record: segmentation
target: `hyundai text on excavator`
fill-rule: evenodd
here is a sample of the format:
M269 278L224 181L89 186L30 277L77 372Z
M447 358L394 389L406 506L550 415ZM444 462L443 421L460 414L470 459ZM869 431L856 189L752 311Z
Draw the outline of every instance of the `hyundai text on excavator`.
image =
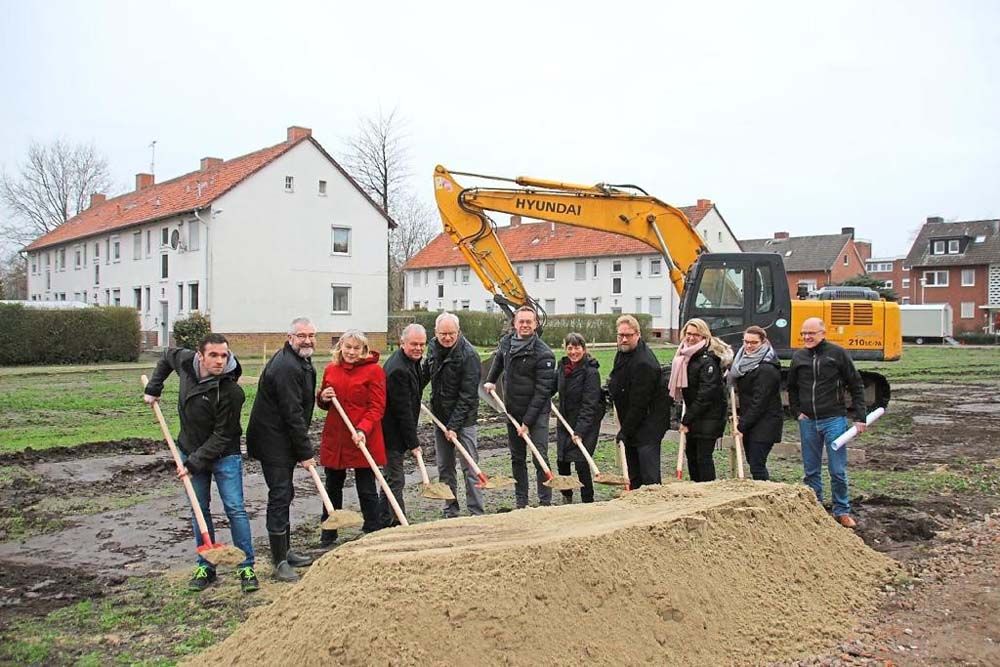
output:
M512 315L515 308L527 304L545 312L527 292L496 234L496 227L486 211L516 215L628 236L644 243L663 256L669 279L680 296L680 323L696 316L705 320L715 334L737 349L742 341L742 331L752 324L764 327L778 356L787 359L800 344L799 327L807 317L821 317L827 324L827 339L847 349L855 360L891 361L900 359L902 344L899 305L887 301L791 299L782 257L774 253L710 253L682 211L655 198L635 185L582 185L526 177L506 178L448 170L439 164L434 173L435 198L445 230L497 304ZM887 406L891 388L883 375L862 370L868 406ZM514 187L462 187L454 178L454 174L513 184Z

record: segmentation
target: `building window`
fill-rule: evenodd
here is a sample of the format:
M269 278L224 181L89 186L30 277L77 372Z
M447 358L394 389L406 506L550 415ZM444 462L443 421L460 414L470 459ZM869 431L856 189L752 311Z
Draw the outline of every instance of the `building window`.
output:
M458 282L458 268L456 267L452 269L452 284L457 286Z
M120 240L115 239L112 244L112 259L116 262L120 261Z
M961 286L966 287L975 285L975 269L962 269L961 274Z
M635 259L635 275L637 278L641 278L643 274L643 266L644 260L640 257Z
M555 263L545 263L545 280L555 280Z
M619 295L621 294L621 277L614 277L612 280L612 294Z
M945 254L945 241L933 241L932 243L931 254Z
M658 317L662 316L662 297L649 297L649 314L654 317Z
M327 192L327 182L324 180L318 180L318 194L322 196L326 196Z
M490 299L486 299L485 304L485 311L489 313L495 312L494 311L494 302Z
M925 271L923 274L924 286L929 287L947 287L949 284L949 273L946 271Z
M599 304L599 298L593 298L591 299L592 307L592 314L598 314Z
M415 270L412 274L412 284L414 287L418 287L420 283L420 272L416 271Z
M883 280L884 287L887 289L892 289L893 287L893 280L885 280L884 282Z
M662 273L662 258L650 258L650 276L660 276Z
M59 258L59 270L64 271L66 268L66 248L60 248L58 256Z
M121 298L120 289L114 289L112 292L112 305L116 306L116 307L121 305Z
M425 269L423 272L423 283L426 287L429 283L429 271Z
M902 281L902 285L901 285L903 289L906 289L910 287L910 279L908 278L903 278Z
M77 247L74 252L75 270L80 269L82 265L82 249L79 247Z
M200 223L196 221L189 221L187 225L188 229L188 251L196 251L200 249Z
M437 287L437 298L441 299L442 298L444 297L444 285L442 284L438 284Z
M910 297L902 297L901 302L902 305L906 305L910 304Z
M970 319L974 318L975 302L961 302L960 309L960 317L963 319Z
M145 254L148 258L151 254L151 230L146 230L145 235Z
M161 247L165 247L169 246L169 228L164 226L161 230Z
M554 314L556 309L556 299L546 299L544 302L544 308L546 312L550 314Z
M145 309L146 313L149 313L151 309L151 288L146 286L145 291Z
M46 290L50 290L51 288L51 272L47 270L45 273L46 283Z
M95 261L98 261L100 257L100 244L99 242L95 242L94 247L94 255Z
M468 284L470 277L470 267L463 267L461 270L461 280L462 284Z
M420 300L416 300L412 302L412 309L415 310L419 310L420 308Z
M636 297L635 300L635 313L642 313L642 297Z
M189 296L188 300L189 304L189 309L193 311L199 310L199 282L188 283L188 288Z
M947 254L959 254L960 250L959 245L959 240L953 239L948 241L948 247Z
M849 256L845 254L843 257L843 265L845 266L849 265Z
M142 258L142 232L137 232L133 234L133 259L134 261L138 260Z
M99 286L100 282L100 265L95 263L94 268L94 284Z
M133 288L133 304L136 310L140 312L142 311L142 288Z
M169 276L169 256L165 253L161 255L161 279L167 279Z
M332 234L332 239L331 254L338 255L350 255L350 245L351 229L347 227L343 227L331 226Z
M619 306L612 306L611 309L611 313L615 315L621 315L622 313L622 308Z
M576 298L574 301L574 312L577 314L586 314L586 298Z
M612 260L612 264L611 273L621 273L621 264L622 266L621 260Z
M332 285L332 313L350 313L350 287L342 285Z
M284 188L285 192L294 192L294 176L286 176L284 182Z
M177 283L177 311L180 312L184 310L184 287L183 283Z
M541 265L536 263L535 265L534 263L534 278L535 282L540 280L541 272Z
M451 309L453 312L458 310L458 306L459 302L457 299L453 299Z
M37 258L35 254L31 254L31 273L32 275L37 274Z
M466 299L461 301L461 310L470 310L470 301Z
M444 270L443 269L437 271L437 282L439 283L443 283L444 281Z
M586 280L586 262L575 262L574 266L575 272L575 280Z
M519 278L523 278L523 265L517 265L515 268L517 275Z
M592 263L592 278L597 278L598 276L598 260L593 260Z

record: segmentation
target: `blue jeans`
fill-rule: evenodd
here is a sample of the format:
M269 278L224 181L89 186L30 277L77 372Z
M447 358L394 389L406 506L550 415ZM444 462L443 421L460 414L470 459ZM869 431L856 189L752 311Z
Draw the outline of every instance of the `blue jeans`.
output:
M229 522L231 535L234 545L245 553L246 557L239 567L254 566L254 558L250 525L244 503L242 467L242 456L238 453L216 459L210 471L190 475L190 479L206 522L210 538L215 542L215 532L210 510L210 484L213 476ZM192 512L192 523L195 535L196 546L202 546L201 535ZM214 569L213 565L199 556L196 563ZM187 461L187 455L180 450L181 461Z
M850 424L844 415L817 420L807 419L799 420L799 425L804 473L804 483L814 490L819 501L823 500L823 487L821 473L823 450L826 449L833 497L833 512L835 516L850 514L847 469L847 447L842 447L838 450L833 450L831 446L834 440L849 428Z

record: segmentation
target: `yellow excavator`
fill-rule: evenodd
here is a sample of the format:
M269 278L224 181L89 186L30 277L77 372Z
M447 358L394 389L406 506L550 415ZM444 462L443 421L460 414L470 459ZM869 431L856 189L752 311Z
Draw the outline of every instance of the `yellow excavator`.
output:
M454 171L438 165L434 173L435 196L444 229L497 304L511 315L515 308L527 304L544 314L540 304L529 295L498 238L494 221L488 216L487 211L516 215L627 236L641 241L663 256L669 280L680 296L680 323L695 316L706 320L714 334L736 348L742 343L742 331L751 324L764 327L779 357L787 359L801 343L797 331L807 317L821 317L827 324L827 338L847 349L855 360L895 361L901 357L902 343L899 308L894 302L849 299L791 299L782 257L774 253L710 253L682 211L653 197L636 185L599 183L591 186L526 177L506 178ZM862 370L868 406L887 406L891 388L883 375ZM462 187L453 176L458 175L512 184L504 187Z

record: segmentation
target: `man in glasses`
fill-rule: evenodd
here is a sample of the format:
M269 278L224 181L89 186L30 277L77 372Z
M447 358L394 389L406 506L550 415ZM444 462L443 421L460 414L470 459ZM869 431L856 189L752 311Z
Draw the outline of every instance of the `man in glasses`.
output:
M849 355L842 347L825 340L825 323L819 318L807 318L799 331L805 346L794 353L788 375L788 392L790 411L798 418L804 473L804 483L812 488L821 503L823 490L821 472L823 450L826 449L833 497L833 514L839 524L853 529L857 523L850 515L846 447L833 450L832 442L850 428L844 398L845 390L850 394L853 419L859 434L865 431L866 411L863 382Z
M293 568L311 565L311 559L290 550L290 505L294 496L293 474L296 463L307 469L315 465L312 445L308 434L315 402L316 373L311 361L316 343L316 328L308 318L300 317L292 320L285 345L275 353L267 363L259 378L258 387L247 430L247 445L248 455L259 460L268 489L268 499L266 519L275 578L280 581L294 582L299 578Z

